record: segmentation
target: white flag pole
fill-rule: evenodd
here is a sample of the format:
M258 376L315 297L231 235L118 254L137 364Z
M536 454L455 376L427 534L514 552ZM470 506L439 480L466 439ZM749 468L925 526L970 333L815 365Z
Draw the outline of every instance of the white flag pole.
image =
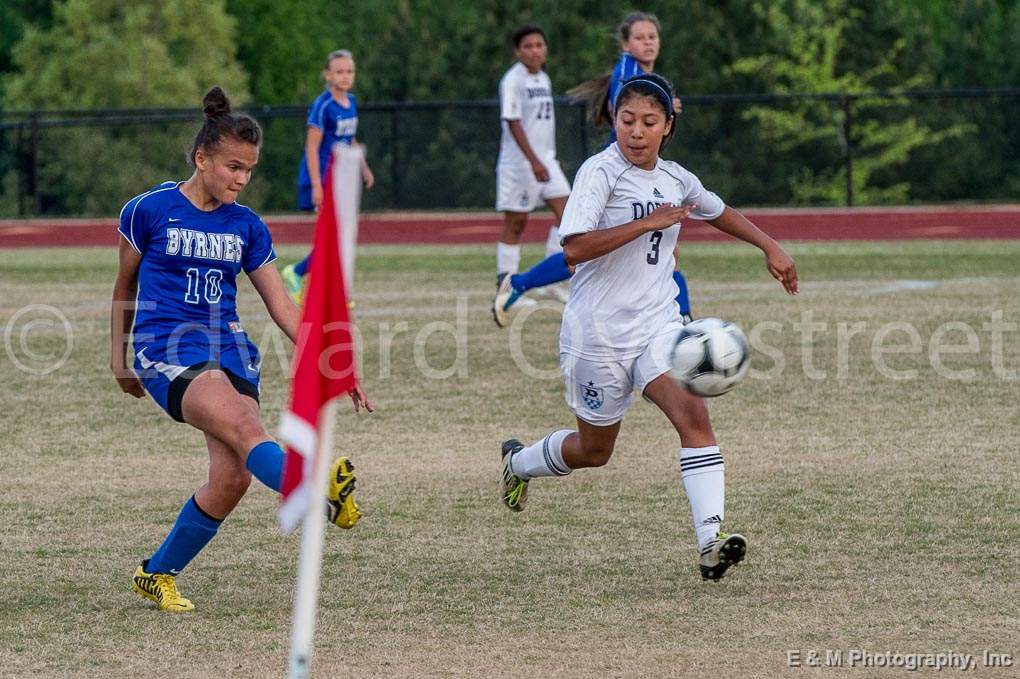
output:
M364 147L360 145L351 147L337 144L335 154L338 159L334 166L333 185L339 235L339 242L346 292L349 301L354 298L353 288L360 202L362 191L362 168L364 161Z
M319 590L324 527L325 523L327 478L332 449L332 443L337 399L332 399L323 409L318 447L316 451L312 477L309 482L308 508L303 520L300 552L293 615L288 677L292 679L308 679L310 670Z

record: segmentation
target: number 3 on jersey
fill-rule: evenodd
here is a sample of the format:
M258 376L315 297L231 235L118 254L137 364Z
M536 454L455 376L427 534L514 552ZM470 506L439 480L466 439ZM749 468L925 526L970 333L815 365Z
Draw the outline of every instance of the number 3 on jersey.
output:
M218 303L222 295L221 282L224 273L218 269L208 269L205 274L204 298L207 303L212 304ZM201 283L201 276L199 268L188 268L187 273L188 284L185 297L185 301L191 304L196 304L200 303L199 291Z
M656 265L659 261L659 247L664 233L660 231L653 231L651 234L650 241L651 249L646 255L646 262L650 265Z

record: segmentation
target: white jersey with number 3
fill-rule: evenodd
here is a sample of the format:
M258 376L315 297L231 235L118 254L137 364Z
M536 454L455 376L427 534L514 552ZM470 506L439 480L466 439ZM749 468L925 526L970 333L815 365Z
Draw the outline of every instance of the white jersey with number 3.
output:
M538 158L543 161L555 158L555 121L551 82L544 70L531 74L522 63L518 62L506 72L499 84L500 113L502 122L502 134L498 163L503 164L530 164L509 130L508 121L516 120L520 121L528 141Z
M604 256L579 264L571 281L570 299L564 311L560 340L560 352L588 359L619 361L640 355L651 341L668 323L677 319L680 313L675 298L679 291L672 276L675 265L673 252L681 226L676 225L643 235ZM663 204L698 204L691 217L707 220L719 217L726 206L718 196L705 188L696 176L676 163L659 158L653 171L644 170L630 163L614 142L602 152L588 159L579 170L559 228L560 238L616 227L644 217Z

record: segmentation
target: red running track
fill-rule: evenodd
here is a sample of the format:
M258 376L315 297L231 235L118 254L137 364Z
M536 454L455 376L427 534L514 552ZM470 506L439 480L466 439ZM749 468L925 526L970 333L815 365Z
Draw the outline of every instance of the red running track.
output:
M778 240L893 240L928 239L1020 239L1020 208L1019 204L994 206L911 207L889 208L764 208L743 210L744 214ZM463 244L496 242L503 219L496 213L454 213L402 212L362 214L359 227L359 243L412 244ZM25 247L112 246L117 244L116 218L64 219L0 220L0 248ZM307 215L286 215L266 218L277 244L310 243L315 218ZM684 226L681 238L687 241L724 241L730 238L702 222L690 219ZM544 242L552 219L550 213L537 213L531 218L524 235L525 242Z

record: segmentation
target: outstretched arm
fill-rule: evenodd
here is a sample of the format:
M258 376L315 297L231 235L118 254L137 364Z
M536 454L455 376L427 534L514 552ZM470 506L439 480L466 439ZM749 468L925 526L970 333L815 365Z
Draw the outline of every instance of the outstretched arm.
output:
M766 265L771 275L782 284L785 290L792 295L796 295L799 291L799 284L794 261L776 241L762 231L739 212L729 207L725 207L723 213L715 219L707 221L713 226L721 231L753 245L762 250L766 257Z

